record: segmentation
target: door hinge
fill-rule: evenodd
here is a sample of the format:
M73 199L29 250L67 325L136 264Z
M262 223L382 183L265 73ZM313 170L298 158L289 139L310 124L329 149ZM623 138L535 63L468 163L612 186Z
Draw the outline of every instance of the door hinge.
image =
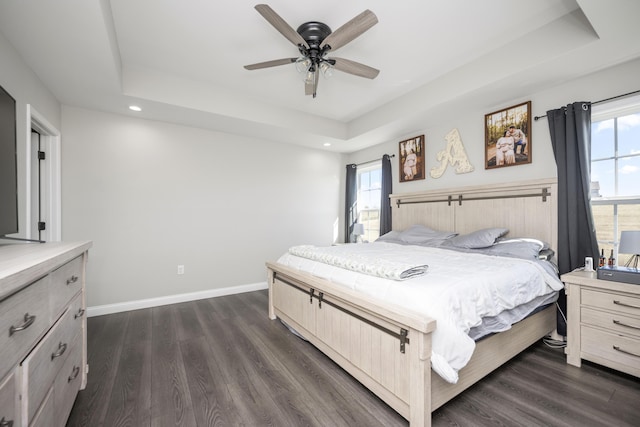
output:
M38 223L38 231L42 231L46 230L46 223L41 221L39 222Z
M46 156L44 151L38 151L38 160L45 160Z

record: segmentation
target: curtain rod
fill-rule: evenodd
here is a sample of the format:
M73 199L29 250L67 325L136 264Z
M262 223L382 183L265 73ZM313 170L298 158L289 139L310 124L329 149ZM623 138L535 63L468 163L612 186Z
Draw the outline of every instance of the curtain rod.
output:
M640 89L635 91L624 94L608 98L594 102L590 104L594 105L616 99L625 97L631 95L635 94L640 93ZM547 117L546 114L545 115L539 116L535 116L534 119L536 121L540 120L539 119Z
M381 160L379 159L375 159L364 162L360 162L362 163L355 164L355 166L361 166L366 164L376 162ZM395 154L390 154L392 155L384 154L387 155L391 158L395 157Z

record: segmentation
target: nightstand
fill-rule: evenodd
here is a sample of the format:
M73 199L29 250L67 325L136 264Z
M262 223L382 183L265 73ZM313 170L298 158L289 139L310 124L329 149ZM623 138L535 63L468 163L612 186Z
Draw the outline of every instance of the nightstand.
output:
M565 350L568 364L580 367L582 359L597 363L635 376L640 377L640 286L636 285L596 279L596 272L577 271L562 275L561 279L565 284L567 299L567 346Z

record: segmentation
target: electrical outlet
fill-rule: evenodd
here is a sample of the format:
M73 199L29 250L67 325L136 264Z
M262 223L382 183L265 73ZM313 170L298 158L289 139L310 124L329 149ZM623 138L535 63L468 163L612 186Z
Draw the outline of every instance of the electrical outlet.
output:
M177 274L179 275L183 275L184 273L184 265L178 265L177 268Z

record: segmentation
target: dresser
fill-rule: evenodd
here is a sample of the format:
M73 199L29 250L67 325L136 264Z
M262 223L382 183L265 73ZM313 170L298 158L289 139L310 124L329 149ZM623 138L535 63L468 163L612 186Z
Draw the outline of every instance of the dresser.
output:
M561 279L565 284L567 299L567 346L565 350L568 364L580 367L582 358L635 376L640 377L640 286L636 285L597 279L596 272L577 271L562 275Z
M35 426L57 427L65 425L78 391L86 386L88 369L86 346L85 287L85 267L91 242L68 242L4 244L0 242L0 427Z

